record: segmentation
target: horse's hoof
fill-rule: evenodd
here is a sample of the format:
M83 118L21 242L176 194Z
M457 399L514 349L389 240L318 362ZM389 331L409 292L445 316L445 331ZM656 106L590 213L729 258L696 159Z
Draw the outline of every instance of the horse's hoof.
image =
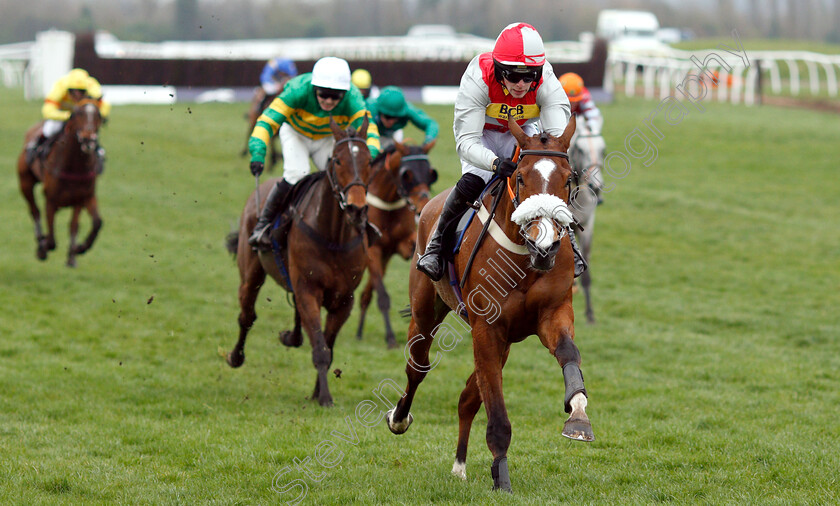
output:
M320 406L325 407L333 407L334 405L332 398L327 398L329 399L319 399L319 402Z
M76 263L75 259L68 259L66 263L66 266L71 268L75 268L76 267Z
M47 250L44 248L39 247L36 251L36 255L39 260L43 261L47 259Z
M393 421L393 416L396 408L393 408L387 412L385 417L389 430L393 433L399 435L405 433L413 422L413 417L410 412L406 419L402 421L398 422Z
M466 469L466 462L460 462L456 459L453 465L452 471L452 475L462 480L467 480Z
M579 441L590 442L595 439L590 422L586 419L577 418L573 419L571 417L565 422L562 434L563 436L573 440Z
M386 339L387 349L395 349L399 347L399 346L396 340L393 336L390 336L390 338Z
M303 337L300 332L296 333L287 330L279 334L279 339L282 344L288 347L300 347L303 342Z
M73 253L77 255L79 255L84 254L87 250L88 249L83 246L85 245L78 245L73 248Z
M244 352L237 353L229 352L224 355L224 357L229 366L233 368L237 368L241 366L245 361L245 357Z

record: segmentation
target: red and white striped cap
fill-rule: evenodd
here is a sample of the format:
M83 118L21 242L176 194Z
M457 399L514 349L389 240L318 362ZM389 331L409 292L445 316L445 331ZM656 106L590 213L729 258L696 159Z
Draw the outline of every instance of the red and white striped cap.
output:
M545 62L545 49L540 35L534 27L526 23L519 22L508 25L500 34L496 40L492 55L495 61L501 64L515 66L542 66Z

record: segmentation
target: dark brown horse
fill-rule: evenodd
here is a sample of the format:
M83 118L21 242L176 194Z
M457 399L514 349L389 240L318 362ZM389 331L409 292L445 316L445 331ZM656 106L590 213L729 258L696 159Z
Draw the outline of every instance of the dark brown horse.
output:
M383 280L388 262L395 253L407 260L413 255L416 241L417 218L429 199L430 186L437 178L437 174L430 164L428 153L434 146L435 140L423 146L412 146L396 143L396 151L388 157L383 157L372 165L373 174L368 190L367 200L369 207L368 214L370 222L380 230L382 236L368 249L369 265L368 282L360 297L360 314L357 335L358 340L362 338L365 316L375 289L377 294L378 307L383 316L385 327L385 339L389 349L397 347L389 316L390 298Z
M322 406L330 406L333 402L327 383L327 374L333 358L333 349L338 332L347 319L352 309L354 291L360 282L367 264L367 207L365 202L367 183L370 176L370 153L365 142L368 125L367 118L357 133L351 128L343 132L331 118L330 125L336 141L325 175L316 181L291 210L292 222L288 234L287 248L256 253L247 240L257 220L257 207L255 193L248 199L242 214L238 236L237 259L240 275L239 299L241 310L238 319L240 329L238 342L226 358L231 367L240 367L245 359L244 347L247 335L256 319L255 301L268 273L280 286L294 294L295 310L294 330L281 333L281 341L287 346L300 346L302 342L301 325L306 331L312 347L312 360L318 374L312 398L317 399ZM267 196L276 179L262 184L259 194ZM327 310L325 326L321 326L320 312L322 307Z
M82 254L91 248L102 226L95 193L98 157L96 153L98 146L98 131L103 121L96 101L85 99L78 103L55 140L51 150L44 158L36 157L29 166L26 162L26 149L19 156L17 166L20 189L28 205L35 227L35 236L37 244L37 258L45 261L48 251L55 250L54 221L56 212L62 207L72 207L67 265L73 268L76 264L76 255ZM92 227L82 245L76 243L79 226L79 216L84 207L92 218ZM35 201L34 188L39 182L43 183L47 230L47 236L43 234L40 218L40 211ZM32 142L42 133L43 121L26 131L25 144Z
M279 94L279 92L268 96L261 87L256 87L247 113L245 113L245 118L248 122L248 128L245 141L245 145L239 155L245 157L249 152L249 143L251 135L261 114ZM268 144L268 155L265 162L267 170L271 171L280 157L280 153L277 148L277 136L273 136Z
M483 402L488 417L486 440L494 458L491 470L495 488L511 491L506 456L511 437L511 425L507 415L502 388L502 371L512 345L535 333L561 367L565 381L565 411L571 413L561 434L572 439L590 441L594 438L586 410L586 393L580 368L580 354L574 342L574 317L572 303L574 272L573 252L568 237L572 215L567 206L572 173L566 154L576 124L573 118L559 139L544 132L529 138L513 120L508 124L522 151L518 166L507 185L498 187L503 193L487 237L480 245L463 287L461 304L446 276L436 284L413 267L410 274L411 316L406 370L408 381L405 394L386 416L388 427L396 434L405 433L413 419L409 411L419 384L436 363L430 365L429 352L433 339L437 336L443 349L451 349L453 336L458 331L441 322L450 310L466 313L473 340L475 370L468 378L459 400L459 436L453 473L464 479L469 433L474 417ZM483 225L474 219L450 270L450 277L464 278L464 270ZM421 216L418 233L418 255L422 252L435 224L446 195L442 193L428 204ZM489 208L489 196L482 201Z

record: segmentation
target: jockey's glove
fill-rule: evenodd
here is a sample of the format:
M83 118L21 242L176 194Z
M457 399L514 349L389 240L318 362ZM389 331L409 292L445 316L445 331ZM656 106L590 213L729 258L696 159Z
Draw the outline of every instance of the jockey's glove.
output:
M516 164L509 158L502 158L500 157L495 159L492 165L492 169L493 173L501 177L505 178L509 178L513 173L516 169Z
M250 163L250 169L251 173L255 176L260 176L262 173L264 169L264 162L254 161Z

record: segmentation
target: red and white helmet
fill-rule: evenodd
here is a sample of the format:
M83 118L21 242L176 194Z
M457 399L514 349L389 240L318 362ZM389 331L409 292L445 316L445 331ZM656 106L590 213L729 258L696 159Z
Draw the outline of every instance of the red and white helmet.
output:
M541 37L534 27L526 23L518 22L509 25L503 29L496 40L492 54L493 59L500 64L510 66L516 66L541 67L545 62L545 48Z

